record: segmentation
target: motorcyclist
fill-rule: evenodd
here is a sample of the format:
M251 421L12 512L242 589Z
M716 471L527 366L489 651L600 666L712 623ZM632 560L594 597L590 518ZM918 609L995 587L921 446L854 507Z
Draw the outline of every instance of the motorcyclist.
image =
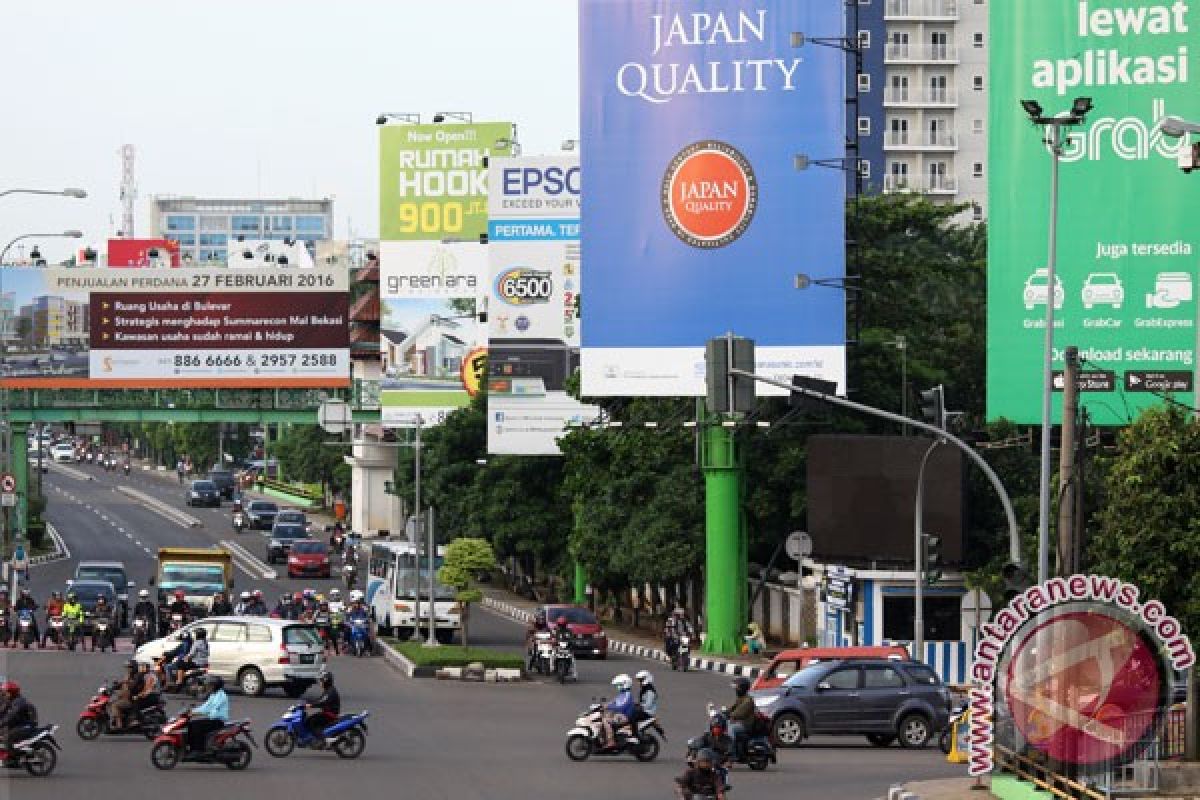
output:
M182 685L187 672L193 669L204 669L208 667L209 661L209 648L207 638L207 631L202 627L197 627L195 631L194 640L189 650L177 666L174 681L175 685Z
M657 716L658 712L659 693L654 684L654 678L648 670L641 670L634 675L638 685L638 705L645 714L651 716Z
M47 638L50 628L50 620L56 617L62 617L64 604L60 591L53 591L47 603L46 612L47 628L42 634L40 643L40 647L44 648L46 646Z
M163 653L158 662L161 668L164 685L170 685L173 672L186 660L193 644L191 633L187 630L183 630L180 635L179 644L172 649Z
M338 554L342 554L345 540L344 531L341 523L335 523L330 537L329 544L330 552Z
M338 640L340 633L340 626L334 625L334 620L327 601L321 600L317 611L313 620L319 629L324 633L327 644L333 647L335 654L339 653L339 644Z
M204 684L208 692L205 702L191 712L191 716L187 724L187 733L186 737L187 747L191 752L202 752L205 748L208 735L219 731L229 720L229 701L224 689L224 680L218 676L209 674L205 679Z
M619 693L606 705L602 723L605 736L605 750L615 747L615 731L627 724L632 720L636 705L632 693L632 681L628 675L623 673L615 676L611 683Z
M569 651L572 637L566 616L560 615L556 619L552 633L556 643L565 642ZM568 678L577 679L576 665L573 657L570 663L570 672Z
M19 619L21 611L29 611L32 627L35 640L39 640L39 630L35 613L39 607L30 592L28 588L22 588L19 593L18 598L13 606L14 612L14 618ZM14 648L17 644L14 636L13 643Z
M6 749L8 756L4 766L12 766L16 764L15 745L32 734L37 726L37 713L35 707L22 695L19 684L10 680L0 685L0 690L8 697L8 707L0 721L0 728L7 730Z
M698 753L694 764L676 779L678 797L684 800L690 800L694 797L713 797L719 800L724 800L725 796L724 782L715 768L718 760L718 755L708 749L703 749Z
M268 616L268 611L264 599L263 594L261 590L256 590L253 594L253 598L249 614L255 616Z
M164 630L162 632L164 636L168 632L165 628L169 626L171 621L171 617L177 614L181 615L181 626L186 625L191 621L191 609L190 605L186 600L185 592L181 589L174 591L173 599L167 608L162 621Z
M350 627L354 621L360 620L366 623L367 641L368 650L373 648L370 629L370 616L365 604L365 597L360 590L354 590L350 593L351 605L346 614L347 623L346 628L346 645L351 646L350 635Z
M111 728L115 730L122 728L129 712L134 708L133 697L139 688L140 680L136 661L128 660L125 666L125 676L117 682L108 705L108 712Z
M92 649L93 653L98 645L103 649L110 646L115 647L115 609L108 605L105 595L99 595L91 615L93 619L92 632ZM102 620L109 622L109 633L101 634L96 623Z
M309 712L305 719L305 725L314 736L320 736L327 727L337 721L341 712L340 696L334 684L333 674L324 670L320 675L319 682L323 692L316 701L305 705L305 711Z
M665 621L663 633L664 639L664 648L669 658L673 664L677 656L680 637L685 635L690 637L694 636L693 630L690 623L687 619L685 610L681 607L676 607L670 617Z
M725 713L710 711L710 718L708 730L700 738L702 747L711 750L716 756L713 764L719 768L731 758L734 748L734 742L728 731L728 722Z
M216 616L226 616L233 613L233 607L222 590L214 593L210 611L211 615Z
M735 701L729 708L728 715L730 723L730 732L733 737L736 755L739 759L744 751L749 731L752 729L756 713L756 707L752 699L748 694L751 684L750 680L745 677L738 677L730 684L735 691Z
M79 603L77 594L73 591L68 591L62 612L65 623L68 628L74 627L78 630L81 630L85 620L85 610L81 603Z
M245 616L250 615L251 608L253 602L251 593L248 591L242 591L239 597L239 601L233 610L234 615Z
M536 642L537 634L541 632L549 632L549 627L546 610L543 608L538 608L525 632L525 644L528 655L528 662L531 669L536 662L537 655Z
M135 605L133 611L132 619L143 618L147 620L148 628L152 631L157 629L157 615L158 610L156 604L151 600L149 590L144 588L138 591L138 601Z
M304 597L302 592L297 591L292 596L291 601L287 608L287 619L299 620L304 610Z
M160 701L160 692L161 688L159 678L151 668L149 662L140 662L138 667L140 682L138 690L133 699L135 710L139 712L156 704Z

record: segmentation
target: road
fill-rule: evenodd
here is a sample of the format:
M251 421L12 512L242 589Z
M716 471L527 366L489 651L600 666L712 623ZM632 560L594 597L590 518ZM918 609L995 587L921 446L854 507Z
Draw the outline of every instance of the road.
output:
M349 791L374 794L394 786L413 798L516 799L568 796L575 798L670 798L671 778L682 770L683 741L703 730L706 700L725 701L731 694L728 677L705 673L676 674L644 660L614 655L604 662L581 662L579 683L563 686L543 681L501 686L402 678L378 658L333 657L332 663L347 711L369 708L372 712L368 750L356 764L341 763L331 754L306 752L278 762L259 749L247 774L235 774L221 767L189 765L161 774L149 764L149 743L131 737L84 743L73 732L74 723L93 689L118 670L125 656L36 651L0 653L0 672L20 680L45 721L58 723L64 751L54 777L43 781L13 771L0 781L0 795L32 800L84 794L127 798L261 796L274 792L321 797ZM227 515L197 510L207 525L196 530L179 527L112 490L123 479L80 467L95 479L83 482L52 471L46 480L51 500L49 516L68 542L75 558L120 558L139 581L153 569L150 553L163 544L208 545L226 537ZM820 739L799 750L781 752L779 764L762 773L735 771L733 798L867 799L880 797L894 782L961 775L963 769L946 764L940 752L875 748L855 737ZM648 667L654 669L663 697L662 721L670 738L658 762L643 765L629 758L570 763L563 752L565 730L592 697L611 694L611 676ZM472 640L476 645L520 647L522 626L488 611L473 614ZM233 715L252 718L257 736L287 707L286 698L271 692L263 698L232 697ZM74 561L34 569L33 586L39 598L69 577ZM140 475L135 488L180 501L175 487ZM299 582L238 577L274 596Z

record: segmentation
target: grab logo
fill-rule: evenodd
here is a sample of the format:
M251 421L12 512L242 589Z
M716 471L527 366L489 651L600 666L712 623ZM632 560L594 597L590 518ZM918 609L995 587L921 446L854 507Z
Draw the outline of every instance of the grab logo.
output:
M739 238L749 226L756 210L758 199L758 185L750 163L737 149L722 141L705 140L688 145L673 158L664 175L661 191L661 202L665 220L676 236L685 243L696 248L717 248L726 246Z

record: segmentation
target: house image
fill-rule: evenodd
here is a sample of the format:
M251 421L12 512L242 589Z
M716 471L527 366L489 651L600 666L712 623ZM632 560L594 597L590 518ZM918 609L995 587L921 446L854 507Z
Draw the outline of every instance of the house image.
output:
M381 330L381 355L384 374L392 378L406 377L436 379L457 379L470 345L457 335L461 326L453 320L432 315L410 332L388 329Z

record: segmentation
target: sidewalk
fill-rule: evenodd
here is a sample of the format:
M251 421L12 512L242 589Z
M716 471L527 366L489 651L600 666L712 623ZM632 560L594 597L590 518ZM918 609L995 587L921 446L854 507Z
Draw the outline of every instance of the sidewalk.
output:
M608 637L610 651L658 661L667 662L667 657L661 646L661 640L645 631L609 621L602 621ZM692 656L689 661L689 668L752 678L757 677L770 662L767 658L748 656L724 656L717 658ZM526 623L532 619L533 611L540 604L526 599L503 588L485 587L483 606Z
M903 784L904 788L919 800L991 800L997 796L986 789L972 790L973 779L964 777L938 780L908 782ZM990 785L990 781L984 778L983 785ZM886 800L887 794L882 796Z

